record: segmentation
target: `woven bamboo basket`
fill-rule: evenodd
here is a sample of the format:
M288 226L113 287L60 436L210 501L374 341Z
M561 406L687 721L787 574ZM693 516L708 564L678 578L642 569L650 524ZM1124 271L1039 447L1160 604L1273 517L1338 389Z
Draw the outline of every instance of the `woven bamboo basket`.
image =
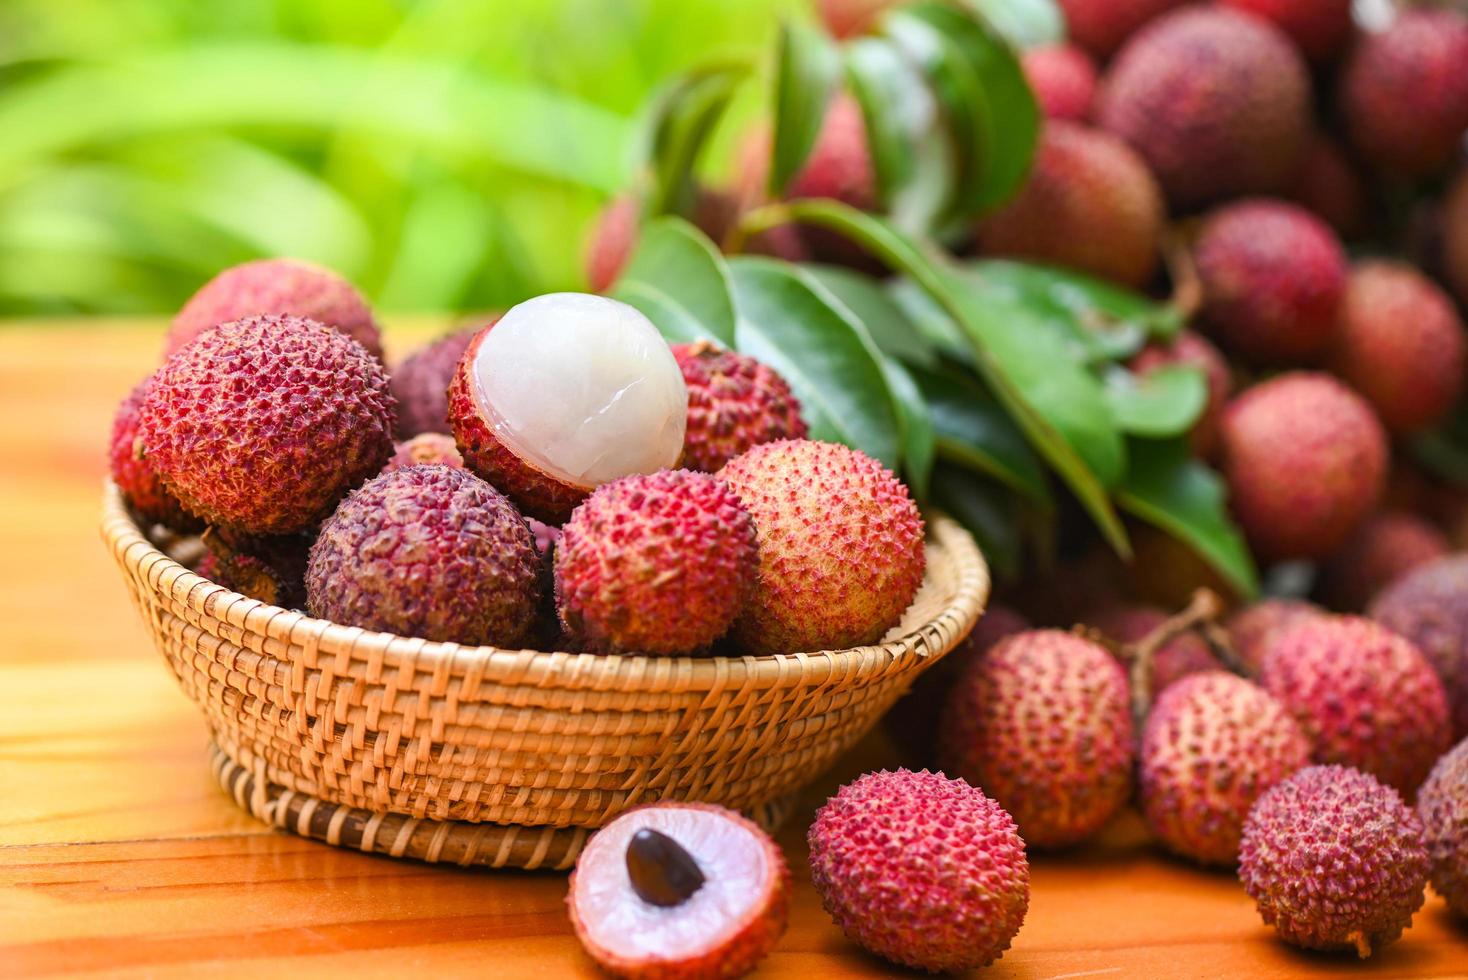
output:
M770 657L636 657L463 647L344 627L240 596L191 572L147 540L110 484L105 495L102 531L158 649L208 722L214 771L228 793L258 818L290 832L371 853L489 867L569 868L590 832L630 806L661 799L710 801L745 811L769 828L781 821L792 794L817 776L871 727L925 668L952 649L976 624L989 594L989 572L971 536L945 515L930 518L925 582L903 620L878 646Z

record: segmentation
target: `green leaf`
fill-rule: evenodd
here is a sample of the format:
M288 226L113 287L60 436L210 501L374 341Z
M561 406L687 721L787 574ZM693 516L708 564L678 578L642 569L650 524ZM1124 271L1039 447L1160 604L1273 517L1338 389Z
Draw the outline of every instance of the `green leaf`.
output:
M925 500L929 494L930 479L936 453L936 434L930 408L909 371L898 361L883 357L880 360L898 417L902 448L901 457L903 470L909 485L918 501Z
M774 131L768 191L774 196L780 196L805 162L814 146L824 121L826 111L840 79L841 63L839 52L825 33L799 22L785 21L781 27L776 57L776 73L774 99Z
M667 216L650 221L642 230L637 249L614 288L613 297L633 305L649 317L670 342L687 342L703 338L711 339L728 348L735 345L736 315L727 264L712 244L697 228L679 218Z
M1131 463L1125 484L1118 491L1118 501L1125 510L1155 526L1189 546L1228 581L1245 598L1258 594L1258 574L1240 531L1227 514L1225 486L1218 475L1189 456L1185 442L1178 440L1169 442L1136 441L1132 444Z
M863 274L843 267L812 264L801 267L845 305L864 325L879 349L888 356L907 363L928 367L936 366L938 359L932 344L877 281Z
M913 368L910 372L928 404L941 457L990 475L1028 498L1048 507L1052 504L1042 465L1020 431L998 403L975 379L958 369L932 370Z
M922 134L911 111L915 97L913 72L907 62L887 40L873 37L854 40L844 48L846 71L853 92L861 107L879 200L885 206L911 181L914 172L915 146Z
M933 498L935 503L961 523L977 539L985 559L999 578L1012 579L1019 575L1022 555L1021 524L1014 512L1013 500L1002 489L971 472L951 465L940 464L933 472Z
M1168 365L1144 375L1137 375L1118 367L1106 372L1105 393L1115 424L1124 432L1146 438L1169 438L1186 434L1202 414L1208 399L1207 384L1201 369L1192 365Z
M1059 43L1066 39L1065 19L1055 0L964 0L965 5L975 10L1017 47L1026 48Z
M749 76L749 65L742 63L720 63L692 70L668 83L655 95L643 127L637 164L648 183L645 204L646 214L655 215L679 212L693 203L695 169L702 150L740 85Z
M790 264L760 257L737 257L728 261L738 313L737 348L771 365L786 378L800 400L813 438L841 442L863 451L894 469L899 465L899 421L879 354L846 312L817 283Z

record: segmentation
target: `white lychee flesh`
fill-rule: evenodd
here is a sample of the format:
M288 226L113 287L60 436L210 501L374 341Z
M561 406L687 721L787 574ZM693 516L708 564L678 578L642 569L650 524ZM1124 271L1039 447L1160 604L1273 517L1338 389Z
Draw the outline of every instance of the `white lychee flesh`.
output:
M667 343L643 314L626 304L600 296L572 293L542 295L511 308L480 343L473 366L475 396L497 439L516 456L543 472L572 486L590 488L627 475L652 473L675 465L683 448L688 397L680 369Z

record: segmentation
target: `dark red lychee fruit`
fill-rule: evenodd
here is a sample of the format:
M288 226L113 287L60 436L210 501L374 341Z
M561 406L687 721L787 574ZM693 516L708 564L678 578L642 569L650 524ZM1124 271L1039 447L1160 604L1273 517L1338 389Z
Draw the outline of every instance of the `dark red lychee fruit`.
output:
M1367 216L1370 205L1367 187L1355 164L1335 140L1322 134L1315 134L1286 196L1327 222L1342 239L1349 240L1360 238L1367 231Z
M495 316L488 323L455 332L418 348L393 369L390 379L391 390L398 403L397 439L406 440L423 433L452 433L447 414L447 390L462 356L477 333L496 322Z
M204 523L188 512L162 481L152 465L144 456L141 434L140 416L151 377L139 383L118 406L112 425L109 447L110 475L134 515L144 524L159 524L178 533L192 533L201 529Z
M1318 591L1322 600L1337 610L1361 613L1376 595L1402 578L1414 569L1428 564L1448 554L1449 546L1441 532L1430 523L1411 513L1386 511L1369 518L1323 567Z
M1468 556L1455 555L1440 559L1410 572L1379 595L1370 607L1370 616L1387 628L1411 641L1426 656L1445 686L1453 719L1454 738L1468 737Z
M1328 62L1338 55L1352 35L1353 27L1350 0L1221 0L1224 5L1256 15L1273 23L1286 33L1301 51L1312 61L1319 63Z
M1187 0L1059 0L1059 5L1064 15L1070 39L1098 58L1107 58L1148 22L1171 10L1184 4Z
M1468 737L1439 759L1418 793L1416 809L1424 830L1424 839L1432 865L1431 880L1434 889L1446 902L1450 910L1460 917L1468 918Z
M1142 377L1161 368L1176 365L1186 365L1199 368L1203 372L1209 399L1190 433L1190 441L1195 453L1202 458L1212 457L1217 448L1222 415L1232 389L1232 378L1228 363L1216 347L1200 335L1185 329L1170 341L1151 343L1136 355L1130 363L1131 369Z
M713 473L730 460L757 445L782 439L804 439L808 431L798 400L778 372L750 356L723 350L705 341L672 346L688 390L688 412L682 466Z
M1083 122L1089 118L1097 82L1097 73L1094 61L1081 49L1071 44L1062 43L1029 49L1022 54L1022 66L1027 80L1042 112L1047 118Z

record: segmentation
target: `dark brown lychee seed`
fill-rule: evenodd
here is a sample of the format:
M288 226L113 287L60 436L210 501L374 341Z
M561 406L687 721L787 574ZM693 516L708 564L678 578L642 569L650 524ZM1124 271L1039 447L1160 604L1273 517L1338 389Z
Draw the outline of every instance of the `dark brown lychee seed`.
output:
M686 901L704 885L706 879L692 856L672 838L656 830L644 828L637 831L628 843L626 857L628 876L633 888L642 900L661 907L674 907Z

